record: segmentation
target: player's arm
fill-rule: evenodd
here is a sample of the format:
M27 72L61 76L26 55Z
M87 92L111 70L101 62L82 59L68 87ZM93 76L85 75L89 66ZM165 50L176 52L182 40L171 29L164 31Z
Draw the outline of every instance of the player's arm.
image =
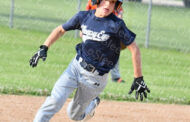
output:
M120 10L118 13L118 16L121 20L123 17L123 10Z
M128 48L132 55L132 60L134 71L134 77L137 78L142 76L141 61L141 57L140 50L136 43L137 42L134 42L127 47Z
M62 26L59 26L55 28L51 33L46 40L43 45L40 46L40 48L34 55L30 60L30 62L29 60L30 66L35 67L36 67L40 58L44 61L46 60L47 56L47 52L49 47L57 40L65 33L65 31Z
M49 47L57 40L63 35L64 35L65 31L66 32L61 25L57 27L51 32L51 33L46 40L43 45L47 46L48 47Z
M123 17L123 13L122 12L118 14L118 16L121 20Z
M130 51L132 55L132 61L134 69L134 80L131 86L131 88L129 92L130 95L134 90L136 91L135 96L137 100L140 95L140 98L141 102L143 99L143 97L147 98L147 92L150 93L150 91L146 84L145 83L142 75L141 62L141 56L140 51L136 43L134 42L128 46L128 48Z
M122 7L120 7L120 9L118 11L118 15L117 15L121 20L123 18L123 14L124 12Z
M40 46L40 48L32 57L29 62L31 67L36 67L40 58L41 58L44 62L47 57L47 52L49 47L57 40L67 31L71 30L80 29L81 26L80 21L81 23L80 19L81 21L81 16L82 16L84 15L80 12L79 12L68 21L64 24L57 27L53 30L46 40L43 45Z

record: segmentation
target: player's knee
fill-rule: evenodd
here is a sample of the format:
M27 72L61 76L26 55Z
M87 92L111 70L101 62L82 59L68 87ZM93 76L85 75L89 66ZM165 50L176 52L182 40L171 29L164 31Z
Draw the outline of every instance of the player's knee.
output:
M80 115L82 114L78 115L80 114L73 112L75 111L67 111L67 113L70 119L75 121L79 121L83 120L84 116L84 114Z
M84 113L81 113L81 112L77 110L77 107L76 109L72 109L71 104L70 104L67 109L67 113L70 119L76 121L81 121L84 117Z
M79 121L83 120L84 116L84 115L85 114L81 115L80 116L73 112L69 113L68 114L69 118L74 121Z

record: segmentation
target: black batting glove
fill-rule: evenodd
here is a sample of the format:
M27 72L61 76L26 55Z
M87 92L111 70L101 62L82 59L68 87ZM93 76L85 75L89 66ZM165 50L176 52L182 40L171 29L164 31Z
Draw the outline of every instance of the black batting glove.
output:
M41 45L40 48L36 54L31 58L29 62L30 64L30 66L35 67L36 67L40 58L44 61L46 60L47 56L48 47L44 45Z
M133 85L132 83L131 88L128 94L131 94L135 89L136 91L136 95L135 96L138 101L139 94L140 96L140 100L143 101L143 95L146 99L147 97L147 95L146 90L149 94L150 92L150 91L146 84L145 83L143 79L143 77L138 77L140 78L134 78Z

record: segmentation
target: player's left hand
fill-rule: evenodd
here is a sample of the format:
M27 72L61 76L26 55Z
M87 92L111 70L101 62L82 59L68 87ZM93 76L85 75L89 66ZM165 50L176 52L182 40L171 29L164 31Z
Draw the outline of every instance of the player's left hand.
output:
M139 78L135 78L132 85L131 86L131 90L130 88L129 94L131 94L135 89L136 91L136 95L135 96L138 101L139 94L140 96L140 100L143 101L143 95L146 99L147 97L147 95L146 90L149 94L150 92L150 91L146 84L145 83L143 79L143 77L137 77Z

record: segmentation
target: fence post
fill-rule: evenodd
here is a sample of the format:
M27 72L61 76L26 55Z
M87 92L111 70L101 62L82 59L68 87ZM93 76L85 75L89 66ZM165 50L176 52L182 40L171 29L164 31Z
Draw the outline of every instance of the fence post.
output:
M79 13L81 6L81 0L78 0L78 5L77 10ZM79 35L79 31L77 29L75 32L75 37L76 39Z
M13 28L13 23L14 9L14 0L11 0L11 5L10 12L9 23L9 27L12 28Z
M148 48L149 44L150 33L151 19L152 3L152 0L149 1L148 15L147 27L146 38L145 44L145 48Z

